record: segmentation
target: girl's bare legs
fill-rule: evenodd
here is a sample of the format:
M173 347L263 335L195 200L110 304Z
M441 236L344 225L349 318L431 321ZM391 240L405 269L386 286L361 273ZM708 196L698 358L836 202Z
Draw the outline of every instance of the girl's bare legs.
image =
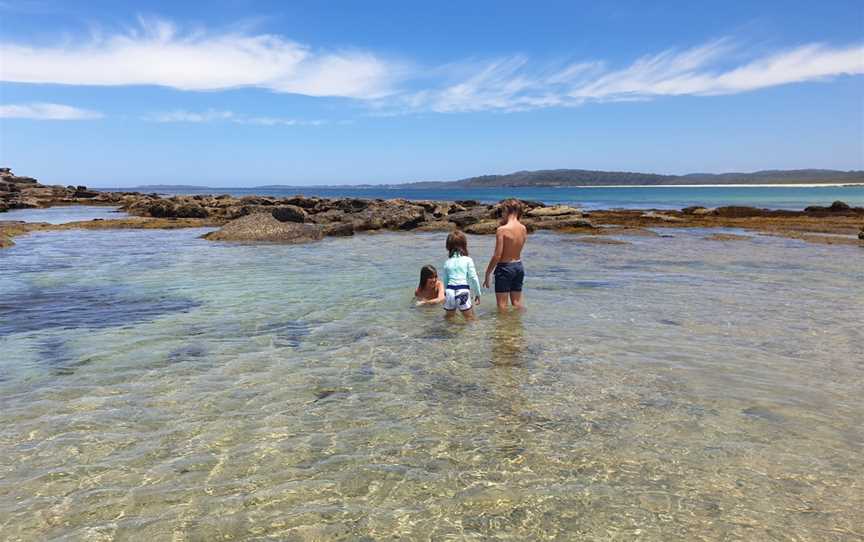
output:
M450 320L455 316L456 311L454 310L445 310L445 319Z
M463 316L466 320L473 320L475 319L475 315L474 310L473 308L463 311L461 311Z

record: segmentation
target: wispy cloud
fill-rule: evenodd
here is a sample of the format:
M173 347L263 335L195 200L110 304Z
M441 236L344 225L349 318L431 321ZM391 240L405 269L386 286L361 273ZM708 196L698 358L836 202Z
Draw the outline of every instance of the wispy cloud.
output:
M462 80L436 88L408 93L399 97L403 111L419 111L456 112L490 110L516 111L554 106L571 107L593 102L648 100L662 96L736 94L784 84L826 80L837 76L864 74L864 44L835 48L820 44L806 45L747 60L738 66L729 65L743 53L730 40L725 38L683 51L667 51L639 58L624 68L610 70L604 61L576 62L559 67L537 66L522 55L491 61L479 67L474 74ZM385 110L394 106L393 100L379 101L376 106Z
M220 34L201 30L182 32L171 22L163 19L141 18L137 27L122 33L105 36L94 35L85 43L74 43L53 47L37 47L6 43L0 44L0 56L4 59L0 72L3 81L26 83L54 83L76 85L159 85L184 90L217 90L248 86L268 89L273 91L314 96L335 96L355 98L375 98L389 94L401 69L397 63L386 61L371 53L360 51L322 52L275 35L249 35L232 31Z
M864 74L864 44L840 46L806 44L757 55L748 50L746 45L730 38L707 42L687 49L668 50L643 56L616 68L605 59L581 59L573 62L553 63L517 55L483 61L459 59L447 65L421 67L391 60L373 52L353 50L322 51L275 34L255 34L248 28L218 31L203 29L183 30L165 19L141 18L133 29L102 36L98 33L85 41L42 47L0 42L0 81L81 85L158 85L183 90L220 90L241 87L257 87L280 93L351 98L369 105L378 114L425 112L517 111L553 107L574 107L590 102L649 100L664 96L703 96L741 93L786 84L828 80L839 76ZM262 124L299 123L290 119L244 117L218 118L218 111L202 113L174 112L172 122L203 122L217 120Z
M141 119L148 121L163 123L195 123L228 122L239 124L267 126L317 126L329 123L324 120L311 120L264 116L250 116L228 111L209 110L201 112L195 112L183 110L173 110L175 111L157 113L145 116Z
M42 120L87 120L100 118L104 115L98 112L55 103L31 103L29 104L18 104L0 105L0 118L12 118Z

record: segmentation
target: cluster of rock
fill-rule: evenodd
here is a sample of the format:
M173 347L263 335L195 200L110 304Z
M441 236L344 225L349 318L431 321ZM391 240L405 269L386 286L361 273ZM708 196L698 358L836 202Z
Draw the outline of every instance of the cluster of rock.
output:
M90 200L99 196L100 192L90 191L84 186L46 186L41 184L34 178L22 176L17 176L8 168L0 168L0 212L12 209L18 209L44 207L61 204L79 203L83 200Z
M388 230L449 231L457 228L471 234L493 234L500 222L500 205L469 201L412 201L401 199L328 198L307 196L286 197L210 195L170 196L132 192L105 192L89 190L83 186L44 186L33 178L16 176L7 168L0 168L0 210L74 204L114 205L136 217L127 227L166 227L223 226L220 230L207 234L207 239L292 243L313 241L328 236L345 236L364 231ZM826 207L811 206L802 211L772 210L741 206L728 206L716 208L690 207L677 211L637 210L592 211L590 219L604 227L597 227L577 208L563 205L547 206L540 202L524 201L525 211L523 221L530 230L550 230L602 234L613 228L616 232L645 232L644 228L663 227L739 227L774 231L782 228L801 230L816 227L812 221L819 220L818 231L849 235L851 226L858 230L864 209L838 201ZM117 221L112 221L117 228L122 225ZM864 239L864 228L858 238Z
M829 206L808 206L802 211L765 209L746 206L725 206L711 209L698 206L683 208L681 213L694 216L710 216L726 218L774 217L778 218L808 216L814 217L833 216L864 216L864 207L853 207L842 201L835 201Z
M488 205L473 201L444 202L440 201L410 201L402 199L372 200L351 198L335 199L297 196L292 198L240 198L243 205L239 210L232 207L223 208L230 212L221 216L242 215L206 237L213 240L296 242L310 241L326 236L345 236L364 231L391 230L445 231L459 229L471 234L492 234L499 224L500 205ZM578 209L564 206L548 207L536 202L526 202L527 209L525 223L532 229L594 228L592 224L584 218ZM184 202L177 205L178 209L189 204ZM214 212L202 205L202 209L209 213Z

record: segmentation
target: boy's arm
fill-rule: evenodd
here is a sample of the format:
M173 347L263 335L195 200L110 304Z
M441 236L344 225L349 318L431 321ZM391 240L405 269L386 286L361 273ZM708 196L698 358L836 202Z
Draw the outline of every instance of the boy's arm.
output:
M503 249L504 236L500 226L496 231L496 242L493 254L486 269L483 286L488 289L490 281L490 276L501 257Z
M474 290L475 294L475 299L479 300L481 293L479 278L472 258L468 258L467 271L468 279L470 288Z

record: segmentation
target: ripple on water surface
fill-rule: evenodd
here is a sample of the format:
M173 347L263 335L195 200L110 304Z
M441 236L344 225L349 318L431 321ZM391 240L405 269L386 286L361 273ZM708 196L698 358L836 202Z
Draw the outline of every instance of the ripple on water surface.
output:
M443 261L443 235L381 234L290 247L208 243L197 238L203 230L40 233L21 237L0 259L0 530L10 539L393 539L769 539L856 540L862 535L862 394L864 254L856 247L823 247L774 238L718 245L695 235L635 239L629 245L586 245L555 234L533 234L525 253L527 314L494 316L494 299L483 297L477 323L444 322L439 308L414 309L409 302L421 265ZM492 239L471 237L471 252L481 269Z

